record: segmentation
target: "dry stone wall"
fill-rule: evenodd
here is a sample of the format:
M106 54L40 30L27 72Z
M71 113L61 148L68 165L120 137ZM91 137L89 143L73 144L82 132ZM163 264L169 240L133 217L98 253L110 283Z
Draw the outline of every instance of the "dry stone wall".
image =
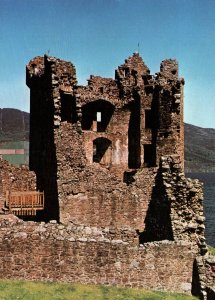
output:
M109 227L95 227L77 226L73 224L66 225L58 224L54 221L46 223L23 222L15 219L1 218L0 235L0 278L15 278L29 280L39 280L75 282L110 285L115 284L121 286L154 288L164 290L190 291L192 278L192 262L194 257L193 246L189 243L184 242L179 243L167 241L151 243L139 246L136 239L136 234L131 228L126 228L119 230Z

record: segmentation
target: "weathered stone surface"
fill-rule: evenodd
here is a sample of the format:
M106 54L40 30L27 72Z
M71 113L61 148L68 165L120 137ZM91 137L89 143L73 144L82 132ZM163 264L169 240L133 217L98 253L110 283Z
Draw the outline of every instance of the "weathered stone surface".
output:
M29 171L29 168L26 166L19 167L12 165L10 165L7 161L0 159L0 212L4 207L6 199L6 191L35 191L36 189L36 177L34 172Z
M153 243L147 243L142 247L133 243L136 236L136 232L130 229L120 230L115 229L115 236L121 236L121 239L113 239L111 232L108 228L97 228L103 234L103 240L99 240L100 236L92 234L93 240L89 240L89 235L86 231L87 227L81 227L72 225L64 226L65 231L64 236L59 236L58 229L55 224L49 223L48 225L35 223L15 224L9 221L7 227L3 219L0 223L0 238L2 241L0 245L0 278L12 278L55 281L56 280L71 282L110 284L116 284L122 286L131 286L150 288L158 288L166 290L188 291L187 288L191 283L192 271L192 263L194 256L191 245L168 241L164 241ZM125 239L129 243L122 243Z
M185 178L183 170L184 158L183 91L184 80L179 78L177 61L171 59L162 61L159 73L152 75L139 54L135 53L117 68L114 79L90 75L87 86L78 86L76 78L76 70L72 63L48 56L34 58L27 66L27 84L31 90L30 135L30 169L35 173L9 166L1 168L1 196L3 200L6 189L36 189L45 192L45 209L34 219L43 223L25 222L10 216L0 218L0 258L2 269L1 276L8 278L15 278L58 280L73 282L115 284L123 286L141 286L149 288L190 292L193 285L195 258L197 266L198 293L206 296L214 287L214 276L207 274L208 263L214 275L211 259L205 260L207 249L204 234L203 193L200 181Z

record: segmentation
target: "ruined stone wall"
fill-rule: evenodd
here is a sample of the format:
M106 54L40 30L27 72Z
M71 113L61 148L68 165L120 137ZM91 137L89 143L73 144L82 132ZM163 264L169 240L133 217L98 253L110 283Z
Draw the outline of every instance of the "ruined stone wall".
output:
M178 67L175 60L167 60L162 62L160 72L155 76L151 75L149 70L137 52L125 61L116 71L115 79L90 76L87 87L77 85L75 68L72 64L53 57L38 57L32 60L27 67L27 83L31 90L31 139L30 155L34 163L30 165L37 175L37 187L45 192L45 203L44 220L53 219L66 221L75 215L81 215L84 207L84 218L89 221L91 217L86 217L90 206L105 207L107 211L114 211L114 217L109 217L107 223L120 223L112 220L122 220L123 224L139 224L139 220L145 220L147 206L150 201L155 176L154 171L148 167L158 167L161 155L176 153L183 157L183 126L182 122L183 112L183 82L178 77ZM144 189L142 193L135 186L134 181L139 179L137 175L142 172L146 175L147 181L140 185ZM96 112L101 113L105 121L100 122L96 120ZM89 198L94 200L79 201L77 194L83 199ZM105 178L112 178L109 183L104 183ZM70 191L76 186L77 195ZM99 212L106 210L102 207ZM117 217L121 214L125 217ZM133 195L129 194L132 189ZM100 221L105 220L103 216Z
M145 238L143 234L143 240L159 240L164 239L189 241L197 244L199 248L199 252L203 255L207 252L207 247L205 241L204 232L205 228L204 221L205 220L203 208L203 188L201 183L197 180L192 180L188 178L185 178L180 162L180 158L177 154L170 156L163 156L161 159L161 164L156 177L156 182L154 190L152 194L152 198L149 205L149 209L145 221Z
M185 177L180 164L180 158L176 156L172 156L168 157L163 157L161 165L162 171L163 184L165 188L165 194L167 199L170 204L170 214L174 240L183 240L192 241L198 245L200 249L201 254L205 254L207 252L207 248L204 235L205 227L204 222L205 220L203 208L203 184L198 181L200 180L193 180Z
M194 276L195 284L192 291L194 295L199 296L201 300L213 300L215 297L215 256L209 253L209 252L205 254L207 255L201 256L197 256L197 257L194 264Z
M55 136L57 153L58 167L57 177L60 211L60 220L65 223L71 221L77 224L87 224L93 226L107 226L111 225L120 226L127 225L132 226L136 229L143 228L145 217L154 182L152 179L156 176L157 168L143 169L139 171L138 175L134 173L128 174L129 178L126 181L134 182L131 184L127 184L113 174L107 169L102 167L95 163L92 165L86 165L86 159L84 153L84 149L82 141L83 136L75 130L73 125L65 123L61 125ZM79 160L75 159L78 155Z
M54 222L37 224L32 222L23 222L14 220L10 221L1 219L0 234L0 278L15 278L27 280L54 280L70 282L76 282L96 284L102 284L134 287L157 288L164 290L187 292L191 290L192 274L192 265L194 256L192 245L188 243L178 243L165 241L161 242L145 244L144 246L138 246L135 237L135 233L128 228L120 231L110 227L102 228L68 225L55 224Z
M185 179L179 164L180 160L178 156L163 157L160 169L155 168L143 169L136 173L131 173L129 185L124 184L107 170L96 165L96 170L90 166L83 168L85 164L84 156L75 166L76 172L70 172L69 163L73 164L73 155L77 155L77 149L84 152L80 142L79 146L71 149L66 156L58 146L59 154L64 162L62 172L59 194L62 202L64 193L68 193L65 198L69 202L62 204L62 210L67 206L68 216L64 210L63 215L67 224L59 224L55 221L44 223L24 222L12 216L1 216L0 223L0 258L2 269L2 278L14 278L36 280L59 280L73 282L108 284L116 284L120 286L125 286L153 288L190 292L193 273L193 264L196 256L205 254L205 247L203 231L202 198L202 188L198 181ZM199 269L202 275L201 292L212 293L214 287L213 262L205 257ZM79 142L77 131L70 130L73 134L72 138ZM63 135L66 131L68 140L64 138L65 143L69 146L69 139L68 130L62 130ZM101 202L102 188L108 193L102 195L105 201ZM145 189L151 182L155 182L155 186ZM151 242L147 243L147 233L150 233ZM150 214L152 204L155 215ZM123 205L119 196L122 191ZM151 197L150 204L145 200ZM73 126L65 123L64 127ZM92 197L92 190L97 197ZM115 192L111 195L113 185ZM145 228L141 226L144 222L145 217ZM155 181L150 180L154 175ZM71 178L68 183L66 177ZM155 239L163 241L154 242ZM199 281L194 277L195 283Z
M44 190L45 196L45 209L40 216L43 221L56 220L45 224L27 223L2 221L0 229L1 276L9 278L42 279L89 283L115 284L125 286L139 286L181 291L191 291L192 268L195 257L206 253L207 249L204 238L204 221L202 203L202 188L199 182L185 179L183 172L183 91L184 80L179 78L177 61L173 60L166 60L161 63L160 71L153 76L139 55L135 53L116 69L115 79L90 76L87 86L77 86L75 66L73 64L48 56L34 58L27 66L27 83L31 90L31 131L30 164L37 176L37 189Z
M117 84L114 79L108 78L103 78L99 76L95 76L91 75L87 86L78 86L74 87L74 93L77 100L77 104L83 105L96 100L101 99L106 100L110 102L114 105L119 107L123 105L119 101L120 96L119 91Z
M180 156L180 160L183 168L184 156L184 136L183 113L183 91L184 79L178 77L178 63L174 60L164 60L161 64L160 71L157 75L156 82L159 95L159 107L158 111L159 119L159 123L157 135L157 163L159 163L160 157L164 155L178 154Z
M57 186L57 179L56 177L57 171L56 150L54 140L54 127L60 124L61 116L61 97L63 92L71 92L73 86L76 82L75 73L75 69L71 63L59 60L45 55L44 57L37 57L31 61L27 66L27 84L30 88L31 92L30 109L30 168L35 171L37 178L37 190L44 191L45 197L45 210L39 213L41 219L45 220L54 219L59 220L59 208Z
M7 161L0 159L0 208L1 210L4 206L6 198L6 191L35 191L36 189L36 177L34 172L29 171L29 169L27 166L23 166L19 167L9 164Z
M128 169L128 131L130 115L131 114L129 110L115 109L115 110L105 132L99 132L91 130L89 131L83 131L83 142L88 164L93 164L93 144L96 139L104 138L109 140L110 142L109 150L106 151L101 161L99 161L100 165L108 169L113 173L123 180L123 175L124 171Z

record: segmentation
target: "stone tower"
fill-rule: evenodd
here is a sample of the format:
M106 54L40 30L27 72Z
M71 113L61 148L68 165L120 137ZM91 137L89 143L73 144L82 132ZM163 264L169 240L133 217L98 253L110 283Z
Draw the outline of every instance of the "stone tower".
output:
M150 200L151 194L150 186L154 185L154 174L159 166L161 156L175 154L179 155L181 167L184 164L184 149L183 102L183 90L184 80L178 77L178 63L174 60L166 60L161 63L160 72L151 76L150 71L138 53L134 53L115 72L115 79L98 77L91 75L87 86L77 86L75 67L70 62L66 62L53 57L37 57L30 61L27 67L27 84L31 90L30 111L30 168L36 172L38 189L44 190L46 199L45 218L66 221L74 219L78 222L82 222L83 218L90 223L103 223L114 223L120 221L117 217L117 202L126 201L123 205L124 216L130 213L126 211L132 203L133 207L132 194L128 194L128 189L133 189L138 180L139 173L146 173L148 183L145 188L146 196L138 196L139 205L135 209L135 213L130 217L120 217L122 224L131 224L133 220L144 219L145 213L141 208L146 207ZM117 184L127 196L120 200L120 196L115 190ZM92 208L98 210L99 217L92 216ZM107 217L105 209L112 211L111 216Z

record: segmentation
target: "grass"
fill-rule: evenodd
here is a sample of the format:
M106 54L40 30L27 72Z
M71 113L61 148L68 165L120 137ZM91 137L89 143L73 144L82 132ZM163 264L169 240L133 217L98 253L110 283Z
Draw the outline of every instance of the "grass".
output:
M208 249L211 254L215 256L215 248L211 246L208 245Z
M181 300L187 300L198 299L189 295L172 293L167 293L156 291L146 290L142 289L109 287L98 285L89 285L58 283L44 283L40 282L20 281L4 280L0 280L0 300L50 300L118 300L174 300L172 299Z

